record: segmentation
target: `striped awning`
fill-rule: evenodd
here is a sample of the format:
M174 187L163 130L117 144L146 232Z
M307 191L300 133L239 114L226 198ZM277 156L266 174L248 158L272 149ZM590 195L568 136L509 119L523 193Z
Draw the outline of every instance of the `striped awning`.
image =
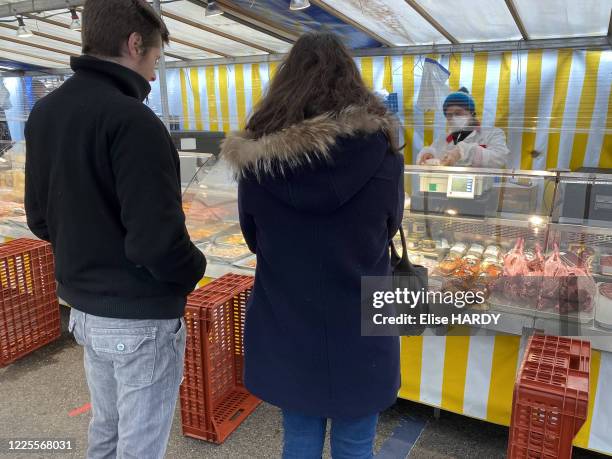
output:
M484 127L498 127L504 130L511 153L510 167L521 169L534 169L594 167L612 168L612 79L612 51L556 50L429 55L450 71L449 86L452 91L465 86L475 99L477 115ZM183 128L227 132L241 128L278 68L278 62L168 69L166 83L171 120ZM363 57L355 59L367 85L373 90L395 94L398 102L398 114L402 127L400 132L406 163L412 164L421 149L446 134L446 121L441 110L422 112L416 104L421 86L422 69L425 55ZM23 102L29 100L27 79L5 77L5 83L12 94L13 108L6 113L17 141L29 109ZM148 104L157 114L162 115L159 80L153 84ZM46 81L47 86L58 85L59 81Z
M554 50L533 50L519 52L430 55L450 71L449 86L452 91L465 86L475 99L477 115L484 127L499 127L504 130L511 153L511 167L519 169L577 168L582 166L612 167L612 106L611 99L612 51ZM277 63L223 65L184 69L170 69L167 80L171 116L185 129L199 129L228 132L240 128L267 86L277 67ZM424 113L416 105L421 83L423 56L382 56L355 58L368 87L374 90L397 94L406 163L412 164L420 149L446 134L446 121L441 109ZM150 97L150 106L161 115L161 105L158 89ZM534 159L532 151L540 153Z

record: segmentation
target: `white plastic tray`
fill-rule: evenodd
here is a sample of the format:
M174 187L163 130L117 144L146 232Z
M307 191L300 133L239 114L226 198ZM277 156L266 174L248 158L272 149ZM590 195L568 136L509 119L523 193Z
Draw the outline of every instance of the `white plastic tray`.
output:
M600 294L599 289L604 282L597 283L596 309L595 318L595 322L597 326L610 330L612 330L612 299L609 299Z

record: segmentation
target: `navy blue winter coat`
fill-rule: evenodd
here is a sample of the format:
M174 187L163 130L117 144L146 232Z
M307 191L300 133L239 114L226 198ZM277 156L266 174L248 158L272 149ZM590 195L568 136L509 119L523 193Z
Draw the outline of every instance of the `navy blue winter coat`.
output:
M249 248L258 255L254 289L247 306L245 333L245 384L253 394L272 404L309 415L333 418L353 418L378 413L395 402L400 384L398 337L361 337L360 306L360 284L362 276L381 276L390 274L388 243L400 226L403 210L403 158L391 150L387 134L395 129L392 118L369 114L365 108L350 107L337 116L320 116L259 139L252 139L248 131L228 137L221 152L240 177L239 186L240 223Z

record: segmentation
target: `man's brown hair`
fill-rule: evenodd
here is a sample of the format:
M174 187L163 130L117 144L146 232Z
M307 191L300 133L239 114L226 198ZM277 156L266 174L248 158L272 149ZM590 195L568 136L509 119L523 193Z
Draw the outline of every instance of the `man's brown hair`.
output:
M169 40L169 32L164 22L154 9L144 0L86 0L82 17L82 53L107 57L121 57L122 48L131 34L135 32L141 34L144 49L161 45L161 41L167 44Z

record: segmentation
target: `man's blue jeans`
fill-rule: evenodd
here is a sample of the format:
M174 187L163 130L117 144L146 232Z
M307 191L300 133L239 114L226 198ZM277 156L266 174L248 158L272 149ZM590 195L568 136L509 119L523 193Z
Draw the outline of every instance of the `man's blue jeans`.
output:
M87 459L160 459L164 457L183 373L183 365L186 337L184 319L160 320L138 320L105 318L87 314L72 308L69 327L79 345L84 346L84 366L91 397L92 417L89 428Z
M299 413L283 410L284 438L283 459L320 459L322 456L328 419L303 415ZM371 459L373 455L373 448L378 418L378 414L366 417L351 419L332 419L330 436L331 440L331 451L333 459Z

